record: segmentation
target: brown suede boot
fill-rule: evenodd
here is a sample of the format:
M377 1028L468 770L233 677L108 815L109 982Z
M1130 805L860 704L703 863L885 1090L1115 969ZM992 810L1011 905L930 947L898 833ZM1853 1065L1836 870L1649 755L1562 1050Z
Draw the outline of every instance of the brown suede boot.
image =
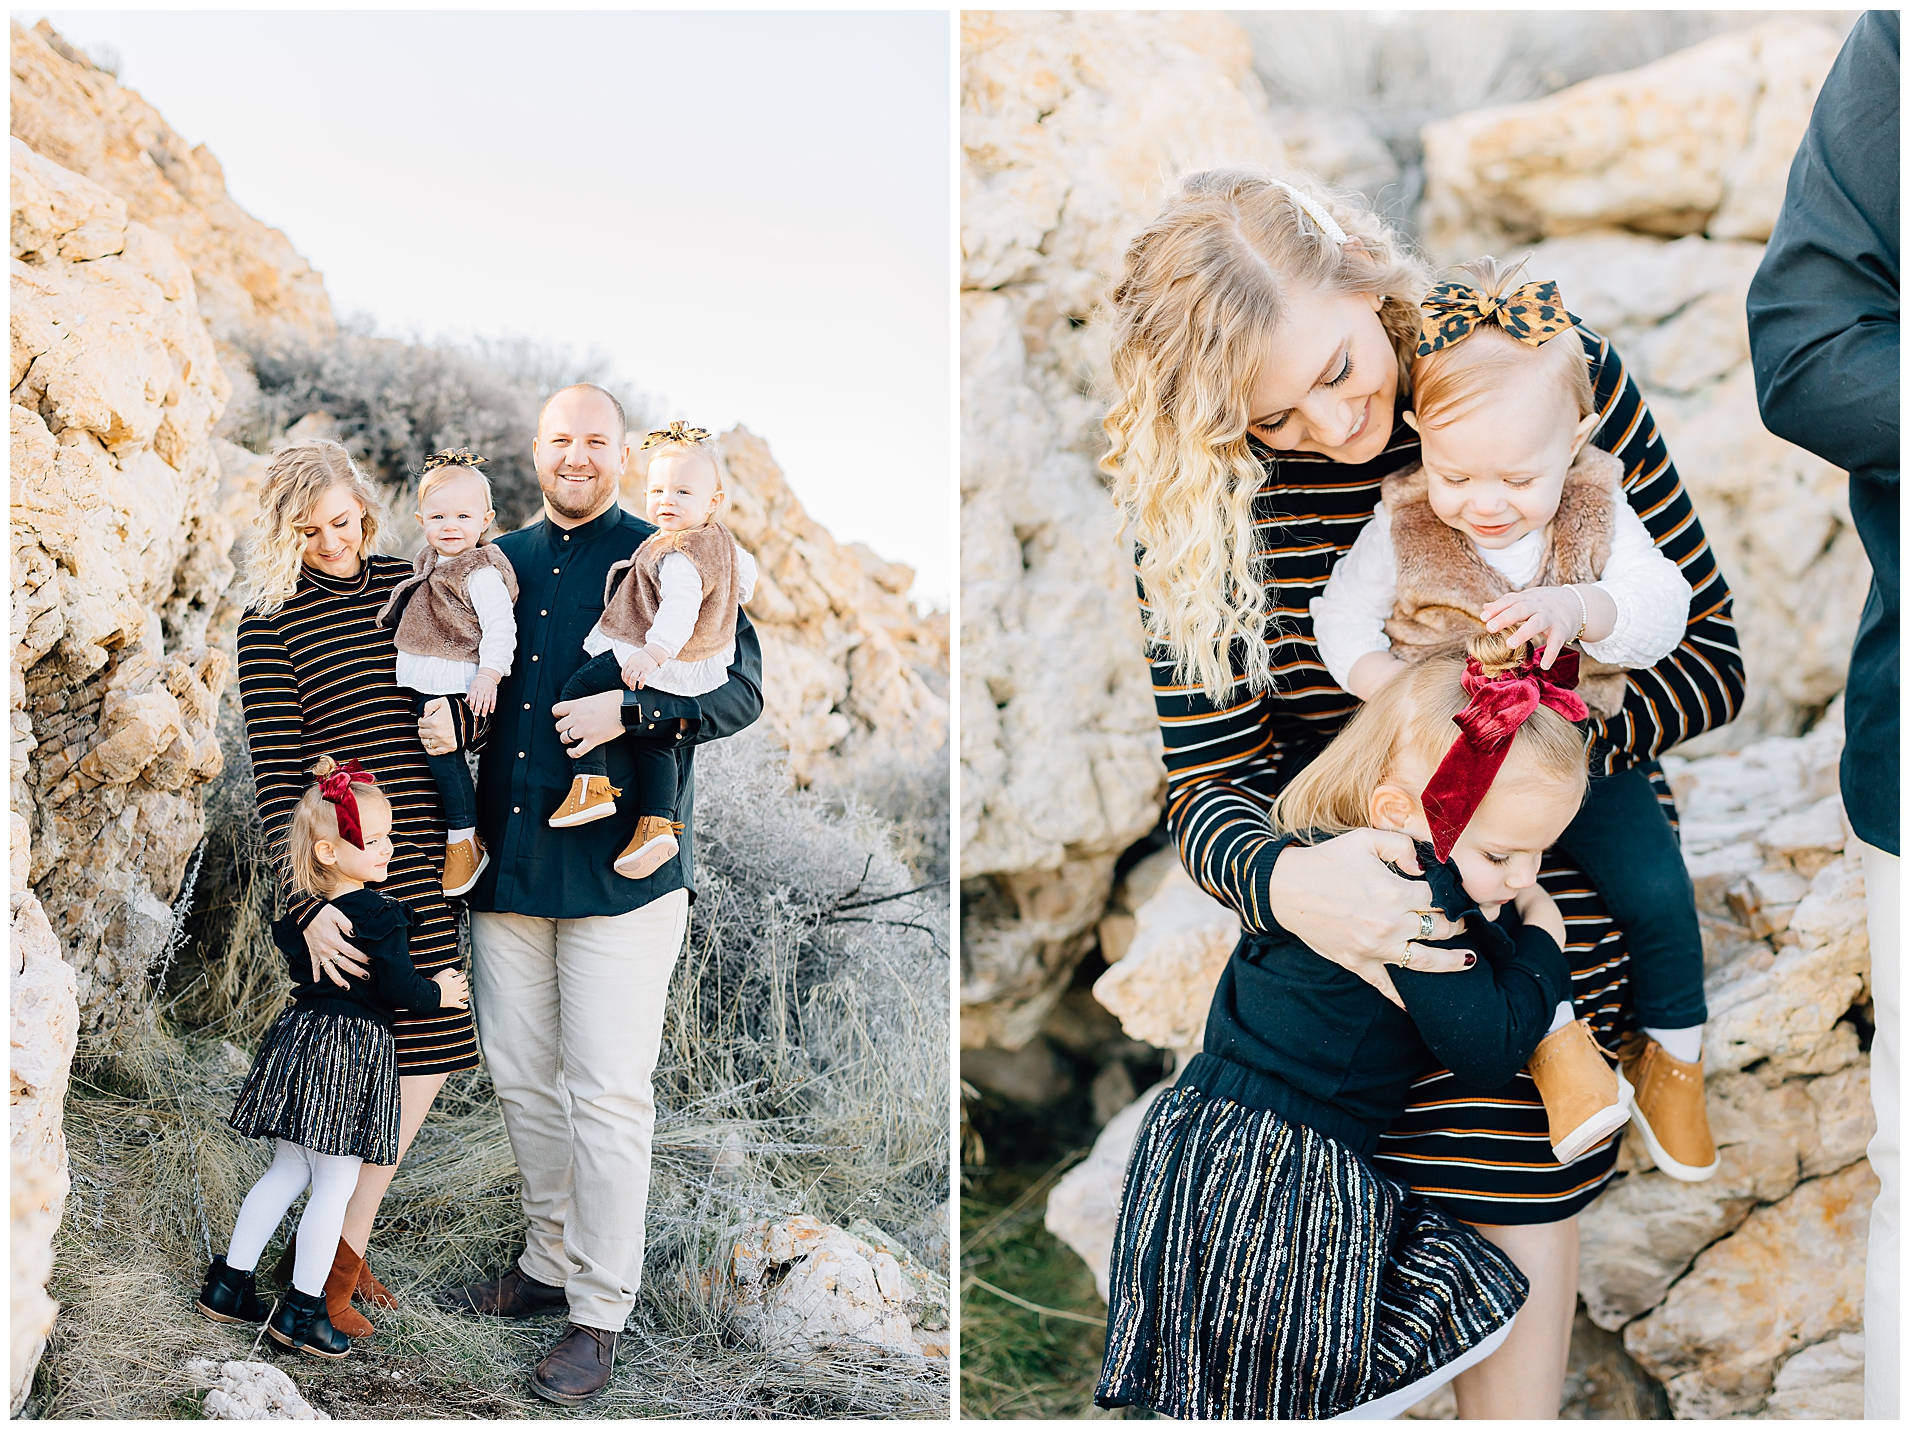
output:
M616 814L615 798L623 793L600 775L574 775L567 797L547 821L552 828L578 827Z
M342 1334L354 1339L363 1339L376 1335L376 1327L350 1305L363 1259L341 1238L336 1251L333 1266L324 1286L324 1296L326 1311L332 1326Z
M396 1308L398 1303L393 1293L370 1272L367 1249L367 1256L360 1264L354 1292L357 1299L368 1304L390 1309Z
M499 1277L446 1289L436 1294L433 1299L443 1309L468 1314L524 1318L565 1314L568 1310L567 1296L563 1288L536 1281L514 1265Z
M469 892L490 860L481 840L471 836L447 846L441 885L445 897L457 897Z
M594 1398L606 1388L611 1377L620 1333L570 1323L565 1335L531 1373L532 1388L542 1398L560 1404L579 1404Z
M1548 1130L1555 1156L1561 1164L1567 1164L1617 1131L1630 1118L1629 1089L1606 1058L1585 1020L1577 1019L1547 1036L1538 1045L1527 1065L1548 1114Z
M638 879L646 878L679 853L679 845L675 835L683 829L683 825L663 817L646 815L639 818L635 833L624 850L614 862L615 872L627 878Z
M1719 1158L1706 1115L1702 1061L1686 1063L1675 1058L1660 1044L1643 1033L1633 1033L1621 1044L1621 1063L1637 1094L1633 1115L1655 1165L1668 1176L1681 1181L1698 1182L1710 1179L1718 1171Z

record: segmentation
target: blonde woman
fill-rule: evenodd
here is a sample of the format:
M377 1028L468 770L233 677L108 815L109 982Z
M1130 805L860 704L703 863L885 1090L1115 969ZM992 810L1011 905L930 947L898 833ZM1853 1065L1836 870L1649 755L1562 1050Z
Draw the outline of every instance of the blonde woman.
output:
M1114 387L1104 465L1134 536L1169 783L1168 825L1191 874L1241 915L1245 937L1283 931L1392 996L1388 965L1456 972L1459 956L1427 945L1456 935L1422 882L1401 881L1387 864L1418 873L1411 841L1397 832L1360 828L1307 848L1273 832L1268 807L1359 705L1329 678L1312 634L1309 604L1373 513L1382 477L1420 460L1418 435L1403 421L1428 274L1380 219L1344 198L1244 170L1191 174L1129 248L1108 305ZM1525 1073L1487 1099L1463 1094L1444 1070L1422 1078L1379 1144L1374 1165L1501 1246L1531 1281L1531 1295L1502 1349L1454 1382L1462 1417L1555 1417L1576 1294L1577 1217L1612 1174L1616 1139L1562 1166L1552 1157L1542 1103ZM1610 345L1580 325L1599 420L1591 441L1621 458L1627 500L1692 587L1689 622L1677 650L1649 670L1628 671L1622 711L1590 725L1593 776L1642 765L1668 803L1655 755L1734 716L1743 683L1727 588L1650 415ZM1565 912L1576 1009L1610 1051L1629 1028L1625 937L1579 872L1548 858L1543 884Z
M318 757L344 751L370 771L391 808L396 847L382 889L413 915L409 954L418 972L427 979L460 963L457 919L442 895L438 864L446 835L442 803L426 760L409 694L396 684L393 635L375 620L396 586L412 575L411 562L373 553L384 512L376 490L340 444L318 439L288 446L273 457L260 492L261 509L248 550L248 600L238 637L240 687L258 802L269 849L286 878L286 912L303 930L316 981L327 979L341 988L368 973L364 953L350 943L351 921L339 908L293 886L286 852L294 814ZM364 1164L350 1201L324 1293L332 1325L353 1338L374 1334L372 1324L350 1305L354 1292L372 1304L396 1304L363 1261L376 1211L401 1159L448 1075L477 1066L477 1043L468 1009L398 1012L394 1025L400 1101L397 1156L390 1165Z

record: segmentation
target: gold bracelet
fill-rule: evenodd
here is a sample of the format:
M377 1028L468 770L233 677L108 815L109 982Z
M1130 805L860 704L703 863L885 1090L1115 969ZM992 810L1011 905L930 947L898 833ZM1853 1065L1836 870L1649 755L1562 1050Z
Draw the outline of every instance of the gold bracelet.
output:
M1581 624L1574 636L1567 642L1570 644L1578 642L1589 623L1589 607L1584 597L1575 584L1567 584L1566 589L1574 595L1581 607Z

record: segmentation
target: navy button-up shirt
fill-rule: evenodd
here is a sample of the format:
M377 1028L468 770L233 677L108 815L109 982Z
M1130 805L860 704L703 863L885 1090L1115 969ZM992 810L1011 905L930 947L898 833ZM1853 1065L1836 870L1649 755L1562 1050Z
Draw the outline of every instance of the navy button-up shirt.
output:
M615 873L611 864L632 837L637 819L635 798L623 800L616 816L579 827L553 830L547 823L571 783L574 770L551 713L566 683L587 659L582 643L602 613L609 566L630 556L655 527L615 505L600 517L568 531L545 520L498 538L497 547L511 562L520 588L515 607L518 641L512 672L499 685L496 710L479 745L478 826L492 861L468 897L471 909L562 919L625 914L681 887L693 890L693 745L734 734L757 719L762 709L760 645L746 616L738 612L735 656L726 685L695 699L647 689L623 692L626 729L672 733L678 739L680 854L645 880L632 880ZM634 794L635 786L624 739L605 746L609 782ZM687 719L691 728L677 735L676 721Z

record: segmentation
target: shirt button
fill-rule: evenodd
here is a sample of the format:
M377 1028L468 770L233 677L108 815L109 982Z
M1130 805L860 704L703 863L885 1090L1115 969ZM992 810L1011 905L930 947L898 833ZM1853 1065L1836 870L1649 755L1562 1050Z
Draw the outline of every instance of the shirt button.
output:
M548 611L549 610L545 609L540 611L540 616L548 617Z
M519 752L519 758L526 758L526 752Z
M569 534L565 534L562 539L567 543L571 538Z
M527 711L532 708L530 704L526 703L522 708Z
M521 813L521 807L513 807L513 814Z
M553 574L561 574L560 568L553 568Z
M533 662L539 661L539 656L533 654L532 658Z

